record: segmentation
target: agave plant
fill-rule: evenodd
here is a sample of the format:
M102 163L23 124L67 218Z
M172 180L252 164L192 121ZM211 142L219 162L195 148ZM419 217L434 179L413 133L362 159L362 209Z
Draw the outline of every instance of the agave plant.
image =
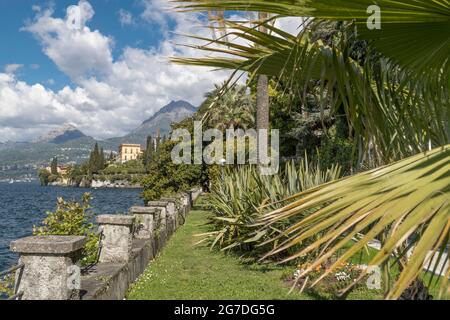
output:
M309 35L310 28L306 27L296 37L265 23L271 34L264 34L246 25L227 22L233 29L232 35L251 44L247 46L233 42L226 43L227 50L203 45L197 49L220 53L218 57L173 59L177 63L225 68L289 79L294 84L302 86L312 79L320 80L324 95L336 105L344 105L347 118L353 129L355 145L365 153L371 151L385 163L413 154L420 154L393 164L306 191L290 198L291 204L267 214L261 221L267 227L299 216L299 221L282 231L274 240L279 241L269 255L280 253L321 232L321 237L289 258L293 259L317 250L320 254L311 265L318 265L342 248L340 262L348 258L377 236L382 242L381 250L370 263L389 267L391 257L396 257L401 267L400 274L392 287L388 287L386 297L390 299L399 298L404 290L417 279L425 262L443 276L441 283L443 292L448 290L449 271L447 254L450 235L450 156L448 144L450 140L450 33L450 3L446 1L412 0L397 1L383 0L376 1L382 12L381 30L369 30L366 26L368 7L374 3L369 0L308 0L304 1L222 0L185 0L179 6L192 10L244 10L266 12L281 16L314 17L313 24L318 23L318 19L346 21L348 28L355 28L357 37L368 41L369 46L379 56L374 60L368 59L361 64L351 58L345 37L340 45L328 46L319 41L313 41ZM355 233L362 233L362 237L350 247L342 246L354 238ZM324 274L334 270L332 265ZM217 44L225 44L219 38Z

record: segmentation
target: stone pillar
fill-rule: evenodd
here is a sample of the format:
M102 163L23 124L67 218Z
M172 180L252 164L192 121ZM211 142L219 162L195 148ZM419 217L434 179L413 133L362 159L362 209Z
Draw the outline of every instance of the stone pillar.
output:
M80 286L80 269L76 265L77 261L81 258L81 252L87 240L85 236L33 236L12 241L10 247L12 251L20 254L19 263L24 263L24 268L17 271L16 276L16 283L18 283L18 292L23 292L22 300L79 300L80 296L79 292Z
M164 246L169 236L168 231L168 226L167 220L168 222L168 217L167 202L161 202L151 201L147 203L148 208L152 208L159 209L159 215L156 216L157 218L155 233L156 240L157 246L157 250L160 251Z
M170 237L170 235L172 235L175 230L175 212L176 210L175 203L166 201L150 201L148 204L149 207L158 208L162 209L162 215L165 210L165 220L161 219L161 220L162 225L164 223L166 227L166 238ZM163 228L163 226L160 227Z
M175 198L166 198L164 197L159 200L168 203L168 210L169 212L173 211L173 222L174 226L173 227L173 231L176 231L181 224L182 219L180 219L179 214L181 205L180 200L179 200Z
M130 208L130 215L135 216L135 233L134 235L136 239L152 239L154 235L154 231L157 227L156 223L157 223L158 216L160 209L155 208L135 206Z
M125 263L130 260L132 252L133 228L135 217L127 215L102 215L97 217L97 221L103 233L99 261L101 263Z

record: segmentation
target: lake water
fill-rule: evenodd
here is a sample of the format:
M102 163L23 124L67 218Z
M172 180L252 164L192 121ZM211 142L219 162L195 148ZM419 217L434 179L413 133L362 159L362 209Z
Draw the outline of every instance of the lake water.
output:
M73 200L80 201L83 193L88 192L92 194L93 199L91 203L94 214L109 214L126 213L132 205L143 205L143 201L140 197L141 190L137 189L100 189L96 190L90 189L66 188L52 187L42 187L36 183L20 183L12 184L0 183L0 272L15 264L17 260L17 255L10 252L9 247L10 241L23 237L31 235L32 231L33 225L39 225L46 216L46 211L54 211L57 197L62 197L68 200Z

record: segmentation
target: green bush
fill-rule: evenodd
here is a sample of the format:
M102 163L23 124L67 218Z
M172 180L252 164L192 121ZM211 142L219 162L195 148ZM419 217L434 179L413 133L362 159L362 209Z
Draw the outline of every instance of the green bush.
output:
M98 247L98 237L96 234L96 228L92 222L92 216L90 203L91 199L91 195L89 193L85 193L82 198L82 204L74 201L68 202L62 198L58 198L56 211L52 212L47 212L47 216L39 227L33 226L33 235L50 235L73 236L86 236L88 239L87 243L83 249L83 254L81 262L83 266L96 262Z
M148 201L157 200L161 197L174 195L179 192L187 191L193 187L201 184L202 174L202 165L174 164L171 158L171 152L176 143L170 141L166 141L159 146L158 150L158 154L155 160L149 164L149 170L150 173L143 178L142 182L144 189L143 195L144 199Z
M51 174L48 170L44 169L40 169L38 173L38 175L40 180L40 184L43 186L47 186L49 182L49 178L51 175Z

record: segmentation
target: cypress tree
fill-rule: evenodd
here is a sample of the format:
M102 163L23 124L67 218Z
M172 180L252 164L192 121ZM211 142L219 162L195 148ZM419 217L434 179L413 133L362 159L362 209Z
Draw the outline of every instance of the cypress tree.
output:
M104 169L105 169L105 159L103 146L100 150L99 159L99 166L98 171L100 171Z
M57 159L58 158L54 157L51 163L51 174L56 175L58 174L58 170L57 170L58 168Z
M153 138L150 136L148 136L147 139L147 143L143 161L144 166L147 167L151 162L153 160L154 148Z

